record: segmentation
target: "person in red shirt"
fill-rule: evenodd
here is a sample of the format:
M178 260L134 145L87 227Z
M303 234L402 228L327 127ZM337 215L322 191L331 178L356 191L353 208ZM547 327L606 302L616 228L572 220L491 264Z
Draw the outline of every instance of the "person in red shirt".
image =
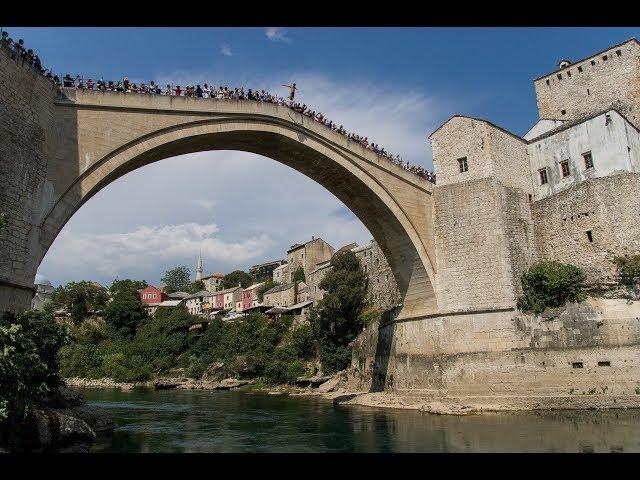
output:
M180 88L179 84L175 89L175 94L176 96L180 96L182 91Z

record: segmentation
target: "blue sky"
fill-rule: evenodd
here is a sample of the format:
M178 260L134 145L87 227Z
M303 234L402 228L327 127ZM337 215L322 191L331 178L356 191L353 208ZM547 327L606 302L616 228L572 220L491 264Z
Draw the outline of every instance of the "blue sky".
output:
M14 38L20 37L41 56L43 63L61 74L68 72L109 79L155 80L162 84L196 82L276 89L284 82L297 81L299 98L349 129L366 135L412 162L431 167L431 153L426 136L455 112L484 118L522 136L538 120L532 79L554 70L560 58L577 60L632 37L640 37L639 28L285 28L274 30L255 28L16 28L4 26ZM284 258L287 245L320 234L337 247L350 241L366 242L371 236L337 199L307 178L271 160L239 152L194 154L149 165L115 182L91 199L69 222L38 270L55 284L88 277L108 284L114 276L136 276L157 284L163 271L177 264L192 266L199 246L204 242L205 270L212 271L244 268L271 258ZM89 256L69 263L69 252L89 243L99 245L116 257L107 268ZM159 261L137 258L136 241L143 243L152 236L157 249L176 251ZM161 228L169 232L176 228L192 240L181 248L159 242ZM259 199L264 206L251 222L242 221L234 211ZM163 207L151 216L143 216L128 206L150 202ZM280 192L282 182L301 196L297 206ZM229 188L230 178L242 173L248 189ZM167 233L166 242L176 235Z

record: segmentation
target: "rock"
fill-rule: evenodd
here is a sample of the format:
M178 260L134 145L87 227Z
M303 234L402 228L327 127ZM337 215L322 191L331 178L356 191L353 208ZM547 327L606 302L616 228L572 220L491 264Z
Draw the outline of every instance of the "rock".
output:
M57 412L66 415L78 418L88 424L94 432L100 433L113 431L117 426L109 412L102 408L86 404L82 405L74 406L62 409L53 409Z
M54 410L46 409L35 411L35 428L37 432L38 440L38 450L51 451L61 451L88 452L89 448L96 438L96 434L86 422L78 418Z
M222 390L226 390L239 387L245 385L249 383L249 381L230 378L228 378L221 381L216 388L217 389Z
M327 393L332 391L336 389L336 387L340 384L341 380L341 376L336 376L326 381L318 386L318 391L323 393Z
M160 390L175 389L182 383L180 382L164 380L159 380L154 383L154 387L156 390Z
M202 376L202 380L207 380L214 379L220 377L223 373L225 364L222 362L214 362L209 365Z
M61 384L54 393L49 395L46 404L54 408L65 408L75 406L85 405L86 401L80 392L71 389Z

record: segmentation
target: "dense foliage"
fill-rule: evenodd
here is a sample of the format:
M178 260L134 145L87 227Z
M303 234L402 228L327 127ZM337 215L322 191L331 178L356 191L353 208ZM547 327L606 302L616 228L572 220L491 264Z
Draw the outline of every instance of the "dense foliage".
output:
M324 297L312 311L310 319L314 337L319 348L319 355L321 363L325 372L330 373L344 369L350 364L351 356L351 349L349 345L362 330L365 325L360 315L366 306L367 288L367 279L362 269L360 261L353 252L347 251L335 254L331 261L332 268L325 276L318 286L326 292Z
M129 291L135 293L139 290L143 289L148 286L147 282L143 280L133 280L129 279L119 280L116 278L112 284L109 289L110 294L113 296L123 291Z
M631 286L640 285L640 253L635 255L629 255L616 257L615 260L619 270L619 280L621 284Z
M3 431L26 418L32 409L43 401L45 395L55 389L60 381L60 367L58 353L61 347L69 342L69 335L67 329L55 322L51 315L35 311L31 311L18 315L6 311L0 316L0 423Z
M294 272L292 277L292 281L297 283L298 282L305 282L306 280L304 269L302 266L299 266Z
M190 294L194 294L204 290L206 290L206 288L204 282L200 280L198 280L193 282L187 287L186 292Z
M264 293L271 289L279 284L271 279L269 279L265 281L264 280L263 284L256 288L256 293L258 302L263 302L264 297Z
M71 317L75 323L81 323L87 316L90 312L95 313L101 312L105 307L109 299L109 293L107 289L96 283L87 281L71 282L64 286L60 286L54 290L50 300L45 305L45 309L49 314L59 309L63 309L72 316Z
M575 302L584 299L586 295L582 284L586 278L582 270L573 265L552 261L535 264L524 273L521 278L523 294L517 301L517 305L520 310L541 313L548 307L561 307L567 302Z
M165 273L161 280L166 286L171 287L175 291L185 291L189 287L190 281L190 271L188 267L184 266L179 266L165 272Z
M222 281L222 289L228 289L226 288L236 287L239 283L244 289L253 284L254 280L253 276L246 272L240 270L236 270L225 275Z

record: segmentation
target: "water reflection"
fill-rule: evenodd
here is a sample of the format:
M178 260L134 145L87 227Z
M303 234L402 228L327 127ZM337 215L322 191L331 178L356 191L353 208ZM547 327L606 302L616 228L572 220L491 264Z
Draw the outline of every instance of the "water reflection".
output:
M433 415L412 411L386 410L352 407L337 407L318 399L274 396L236 392L168 391L137 390L129 392L87 389L83 392L91 403L107 408L111 412L119 426L113 435L103 439L92 448L96 452L640 452L640 411L569 411L490 414L459 417Z

